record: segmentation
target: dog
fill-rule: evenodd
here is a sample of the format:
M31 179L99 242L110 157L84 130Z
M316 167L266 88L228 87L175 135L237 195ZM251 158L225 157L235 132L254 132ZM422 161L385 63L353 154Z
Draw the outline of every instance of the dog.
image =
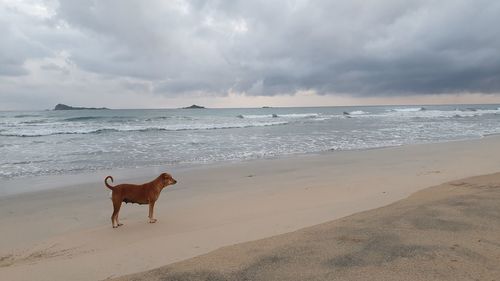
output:
M123 225L123 224L119 222L118 215L122 202L128 203L149 204L149 223L154 223L158 220L153 217L154 206L161 192L167 186L176 184L177 182L169 173L162 173L162 174L150 182L141 185L131 184L123 184L112 186L106 181L110 178L113 183L113 177L107 176L104 180L105 185L112 191L111 198L113 205L113 212L111 218L113 229Z

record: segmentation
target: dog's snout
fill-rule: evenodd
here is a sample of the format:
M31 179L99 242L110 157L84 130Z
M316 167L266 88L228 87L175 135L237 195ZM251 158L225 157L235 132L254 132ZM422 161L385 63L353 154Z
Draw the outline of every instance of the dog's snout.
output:
M176 184L177 182L177 180L173 179L173 184Z

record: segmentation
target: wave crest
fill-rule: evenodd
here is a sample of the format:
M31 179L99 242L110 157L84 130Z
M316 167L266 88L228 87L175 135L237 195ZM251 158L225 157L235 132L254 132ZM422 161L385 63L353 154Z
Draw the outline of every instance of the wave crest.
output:
M413 107L411 108L399 108L391 109L388 111L397 112L415 112L427 110L423 107Z
M190 125L182 125L176 126L174 125L162 127L148 127L126 128L103 128L88 130L59 131L39 132L6 132L4 131L0 132L0 136L11 137L36 137L56 135L83 134L100 134L118 132L140 132L163 131L177 131L200 130L232 129L240 128L259 127L283 125L289 124L285 120L280 122L263 122L247 124L199 124L188 126Z
M316 113L293 113L289 114L275 114L255 115L237 115L236 117L244 119L253 119L274 118L315 118L320 116L320 114Z

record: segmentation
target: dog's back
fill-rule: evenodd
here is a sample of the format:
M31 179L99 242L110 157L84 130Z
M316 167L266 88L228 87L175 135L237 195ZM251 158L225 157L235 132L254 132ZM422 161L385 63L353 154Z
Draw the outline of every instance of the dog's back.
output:
M113 195L121 199L119 200L126 203L148 204L151 196L152 189L150 185L146 184L141 185L131 184L122 184L115 186L114 192L113 190Z

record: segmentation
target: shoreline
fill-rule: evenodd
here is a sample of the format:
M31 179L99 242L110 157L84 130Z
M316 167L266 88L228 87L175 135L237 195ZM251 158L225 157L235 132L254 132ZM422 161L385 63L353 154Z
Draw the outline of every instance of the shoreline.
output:
M107 190L100 179L87 178L85 182L58 181L68 187L0 197L0 222L3 238L0 242L0 274L11 280L55 280L100 280L152 269L207 253L221 247L277 235L320 224L360 212L388 205L427 187L454 180L498 171L498 154L493 152L500 151L500 135L476 140L402 146L379 149L344 151L296 157L260 160L221 165L211 165L174 171L173 175L180 183L162 192L155 211L160 222L152 225L146 222L147 208L129 204L123 206L120 217L125 226L112 230L109 218L112 209ZM147 175L128 175L139 182L157 175L153 170ZM126 178L114 176L116 184L124 182Z
M255 162L261 162L292 159L297 158L324 156L335 153L363 152L364 151L389 149L405 147L420 146L451 143L462 142L472 142L488 138L500 137L500 133L493 133L470 139L463 139L449 140L438 142L431 142L417 143L389 146L372 147L368 148L344 150L339 150L331 149L322 151L281 155L263 158L220 161L205 163L186 163L175 165L159 165L130 168L113 168L100 171L87 171L79 173L55 174L13 178L11 179L0 179L0 184L3 188L0 189L0 198L9 197L30 193L43 192L55 189L67 188L73 186L79 186L84 183L89 184L94 184L98 182L94 179L89 181L89 177L104 179L108 175L117 175L123 180L141 182L149 177L153 177L163 171L184 172L194 170L228 166L242 164L251 164ZM68 181L77 181L77 183L69 185L62 183ZM36 186L33 190L24 186ZM20 186L26 188L12 188L15 186Z
M187 114L181 112L171 113L154 110L150 112L138 110L113 114L80 114L70 111L66 114L13 114L4 116L8 125L2 127L0 150L6 155L0 174L0 194L8 186L23 185L23 178L29 184L37 179L48 181L44 177L74 175L75 181L79 181L77 175L93 175L105 171L114 172L118 166L120 170L149 169L160 167L175 168L179 166L206 165L298 156L305 154L326 153L330 150L361 150L385 147L473 139L477 139L488 134L498 132L497 120L500 108L488 105L474 105L460 106L442 105L422 110L421 105L413 107L399 106L361 108L354 107L346 112L334 106L319 110L303 107L291 109L277 109L271 112L257 108L246 110L231 109L204 114L197 111ZM3 195L18 193L15 189L7 188ZM348 111L352 113L352 118L344 118ZM41 185L37 184L40 189L49 188ZM224 138L231 134L231 141ZM271 119L272 113L279 117ZM244 120L237 116L245 116Z

